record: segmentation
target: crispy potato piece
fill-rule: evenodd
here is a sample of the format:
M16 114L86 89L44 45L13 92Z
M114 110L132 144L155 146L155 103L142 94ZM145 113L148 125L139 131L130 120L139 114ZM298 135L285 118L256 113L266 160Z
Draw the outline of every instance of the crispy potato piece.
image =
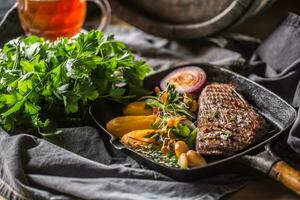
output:
M128 133L135 130L139 130L150 129L152 125L156 120L157 116L155 115L150 115L148 116L124 116L115 118L109 121L106 125L106 129L117 138L122 138L124 134Z
M152 136L154 136L159 133L155 130L151 129L146 129L144 130L138 130L132 131L124 135L121 140L122 143L129 146L133 148L139 148L144 146L148 146L150 144L157 145L156 138Z

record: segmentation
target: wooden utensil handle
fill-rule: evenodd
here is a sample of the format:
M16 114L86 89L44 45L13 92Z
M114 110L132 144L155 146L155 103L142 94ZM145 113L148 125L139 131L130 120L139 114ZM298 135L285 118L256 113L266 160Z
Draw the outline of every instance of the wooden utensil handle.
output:
M295 192L299 195L300 195L300 172L293 168L283 161L278 161L272 168L270 172L270 176L272 177L283 184L287 187Z

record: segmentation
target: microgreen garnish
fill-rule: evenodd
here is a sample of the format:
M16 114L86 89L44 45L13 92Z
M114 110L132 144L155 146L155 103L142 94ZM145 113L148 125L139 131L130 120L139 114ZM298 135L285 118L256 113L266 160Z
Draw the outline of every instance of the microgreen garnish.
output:
M169 84L166 89L167 90L157 92L157 96L146 96L141 99L145 100L146 104L147 105L157 111L158 121L152 125L152 128L159 130L160 136L161 137L157 140L162 143L162 149L172 149L170 146L177 140L185 140L192 149L195 145L195 140L198 130L193 123L196 119L195 113L191 112L191 108L193 99L191 96L185 94L181 94L177 91L175 85Z

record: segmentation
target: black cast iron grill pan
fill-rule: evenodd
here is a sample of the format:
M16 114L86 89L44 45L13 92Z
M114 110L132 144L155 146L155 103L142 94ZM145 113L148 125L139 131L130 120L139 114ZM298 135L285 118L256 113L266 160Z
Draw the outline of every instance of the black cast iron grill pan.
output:
M92 118L102 131L111 137L110 142L115 148L127 154L142 164L150 168L160 172L174 179L184 181L192 181L200 178L227 172L244 172L239 163L242 162L263 172L268 174L274 178L280 181L288 187L300 194L300 173L279 159L272 151L268 144L276 138L287 133L296 118L296 110L281 98L272 92L252 81L227 69L207 64L192 63L192 64L178 66L177 68L188 66L199 66L206 72L209 82L232 83L236 85L239 92L246 98L249 103L255 107L258 111L268 122L272 130L261 140L249 148L228 157L221 157L215 160L211 161L203 167L190 169L182 169L170 167L157 163L141 154L136 152L120 143L119 140L109 133L105 128L108 121L115 117L122 115L122 105L116 102L101 100L92 104L89 111ZM144 87L153 90L154 86L158 86L161 79L175 68L149 75L144 82Z

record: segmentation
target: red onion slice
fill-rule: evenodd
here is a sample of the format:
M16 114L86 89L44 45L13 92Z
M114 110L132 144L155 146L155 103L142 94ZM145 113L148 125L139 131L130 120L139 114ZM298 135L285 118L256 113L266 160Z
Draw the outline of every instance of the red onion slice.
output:
M176 69L170 73L161 80L160 85L161 89L164 90L167 88L167 83L175 85L176 88L179 93L189 93L195 95L199 94L201 90L201 89L204 84L206 80L206 75L204 71L199 67L191 66L187 66L189 67L185 67Z

